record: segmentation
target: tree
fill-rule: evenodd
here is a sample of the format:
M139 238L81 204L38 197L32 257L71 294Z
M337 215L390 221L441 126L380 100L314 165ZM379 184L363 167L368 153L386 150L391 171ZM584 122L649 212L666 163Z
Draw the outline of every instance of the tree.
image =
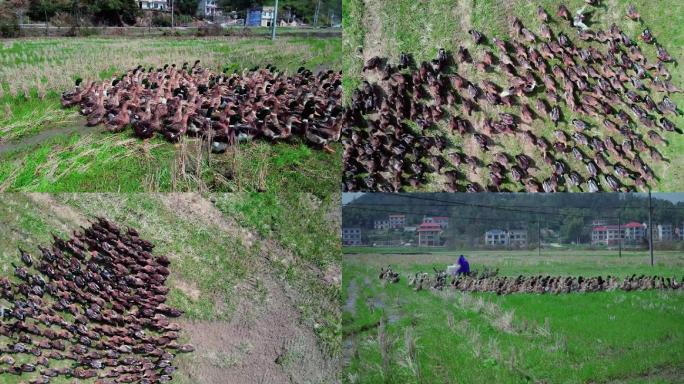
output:
M135 0L95 0L91 4L89 8L93 15L95 21L110 24L122 25L129 24L134 24L138 15L141 13Z
M236 11L238 12L247 10L253 7L261 5L259 1L253 0L219 0L218 4L221 9L228 12Z
M28 13L29 17L34 20L40 20L44 21L48 20L52 17L58 12L64 10L66 4L59 1L41 0L30 0L29 4Z
M568 217L563 223L560 228L560 234L562 241L567 242L571 242L575 241L579 238L583 237L585 228L584 219L580 217Z
M176 13L183 15L189 15L194 16L197 12L199 0L174 0L175 8Z

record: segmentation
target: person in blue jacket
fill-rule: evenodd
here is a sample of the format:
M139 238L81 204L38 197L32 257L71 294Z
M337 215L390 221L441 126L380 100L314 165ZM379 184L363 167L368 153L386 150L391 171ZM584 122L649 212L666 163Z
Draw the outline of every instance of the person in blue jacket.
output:
M465 257L461 254L457 262L459 266L457 273L458 274L468 274L470 273L470 269L469 264Z

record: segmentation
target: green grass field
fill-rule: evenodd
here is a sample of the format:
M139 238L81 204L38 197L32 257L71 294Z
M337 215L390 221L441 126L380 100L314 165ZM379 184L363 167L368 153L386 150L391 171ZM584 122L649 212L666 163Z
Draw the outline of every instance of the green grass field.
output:
M172 261L168 284L171 288L168 303L185 311L181 319L182 341L196 346L195 353L182 355L176 361L179 369L174 376L174 383L215 383L218 377L234 377L237 383L258 374L276 381L288 376L291 383L327 383L335 379L341 351L340 310L340 248L331 245L337 237L338 217L334 214L340 202L331 197L326 201L304 193L296 197L271 198L269 205L255 205L251 194L209 195L187 194L26 194L4 193L0 202L0 276L12 276L11 263L20 264L17 246L37 254L37 246L50 244L52 233L65 237L97 216L104 216L122 226L131 226L139 230L140 236L155 243L154 255L167 255ZM301 222L287 226L281 224L283 217L273 212L304 208ZM0 376L0 384L20 383L28 377ZM71 379L54 379L53 383L72 383ZM0 345L7 343L0 336Z
M506 40L512 35L509 18L516 16L532 31L537 33L540 25L534 14L539 3L554 17L559 3L565 3L573 13L584 4L583 0L551 0L540 2L525 0L427 0L423 1L401 0L343 0L344 29L343 46L346 101L350 101L351 92L363 79L362 68L365 61L374 56L388 57L396 65L401 52L412 53L417 63L435 58L439 47L454 53L460 45L468 48L473 58L479 58L489 46L474 46L467 31L473 28L482 32L490 41L494 37ZM615 22L634 40L645 26L650 28L661 44L681 63L684 58L684 31L677 27L684 22L684 3L678 0L661 0L656 3L644 0L604 0L591 16L592 28L606 29ZM669 146L657 148L669 162L649 163L659 180L651 189L659 191L676 191L684 189L684 137L677 133L665 133ZM463 147L487 163L495 152L502 150L512 153L529 153L520 141L513 137L500 137L490 152L482 151L474 144L448 132L444 125L437 129L446 134L456 146ZM554 127L538 120L531 126L537 135L552 139ZM433 175L420 191L442 191L445 180L442 176ZM459 72L471 81L479 81L485 77L472 66L459 66ZM635 4L643 19L643 25L624 19L628 4ZM673 83L684 88L684 74L681 65L669 65ZM582 175L587 176L584 166L569 155L567 164ZM574 39L577 34L566 25L555 22L550 24L555 31L562 30ZM655 60L655 47L641 45L650 62ZM487 171L469 177L483 185L487 185ZM489 116L499 112L513 112L507 108L495 109L487 107L485 111ZM539 175L549 175L552 171L541 160ZM684 105L684 94L675 94L670 97L679 105ZM489 79L501 85L501 73L486 75ZM672 121L680 128L684 127L684 116L680 115ZM516 190L520 189L509 182L501 185ZM603 139L608 133L596 132ZM566 118L572 114L563 109Z
M344 383L682 383L684 378L684 292L662 291L577 293L556 296L524 294L502 296L486 293L462 293L449 290L416 292L407 285L407 275L420 271L432 272L432 267L444 268L448 264L453 264L460 252L441 252L430 254L344 254L343 269ZM684 255L680 252L656 252L656 267L650 267L647 252L624 252L621 259L614 252L546 251L539 257L536 252L522 251L500 252L466 252L472 268L499 267L501 275L616 275L647 274L684 275ZM401 276L400 283L385 285L377 277L381 266L391 265Z
M201 147L198 140L188 139L175 146L157 138L144 143L134 138L131 132L112 134L85 128L83 121L75 110L62 110L58 99L62 91L72 88L75 79L105 79L138 65L151 66L200 60L204 66L218 70L225 68L242 70L271 63L284 70L294 71L302 65L312 69L341 69L341 43L339 37L323 38L283 37L273 42L265 38L219 37L215 38L68 38L5 40L0 47L0 191L93 192L193 191L197 190L226 192L275 190L294 188L313 193L337 190L339 182L340 149L333 155L311 148L299 141L273 145L263 142L247 143L234 148L226 154L209 156Z

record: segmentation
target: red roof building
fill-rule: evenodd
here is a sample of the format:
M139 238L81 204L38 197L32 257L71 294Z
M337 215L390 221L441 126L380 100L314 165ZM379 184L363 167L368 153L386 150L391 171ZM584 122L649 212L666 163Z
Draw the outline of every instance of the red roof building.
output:
M620 226L616 225L604 225L594 226L592 229L592 244L612 245L618 243L620 239L630 242L640 242L646 237L646 230L645 225L637 222L629 222Z
M438 223L424 222L415 230L418 232L418 246L437 246L441 245L440 236L442 231L442 227Z

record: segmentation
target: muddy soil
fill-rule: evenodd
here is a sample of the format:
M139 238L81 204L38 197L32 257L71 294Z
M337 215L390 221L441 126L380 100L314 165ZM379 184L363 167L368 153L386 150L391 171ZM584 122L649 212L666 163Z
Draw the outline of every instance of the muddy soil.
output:
M0 155L7 153L30 148L41 144L46 141L59 136L67 136L75 133L82 134L88 134L100 131L102 131L102 127L87 127L85 124L85 119L79 118L76 122L68 126L49 129L41 131L35 135L4 143L0 143Z

